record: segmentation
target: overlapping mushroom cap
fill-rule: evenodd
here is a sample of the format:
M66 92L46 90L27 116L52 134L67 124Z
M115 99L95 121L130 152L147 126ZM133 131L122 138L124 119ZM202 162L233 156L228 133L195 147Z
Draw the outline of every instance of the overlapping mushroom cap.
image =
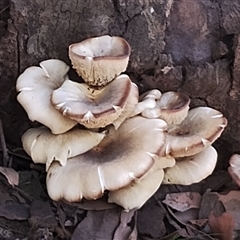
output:
M179 157L190 156L198 153L205 148L209 146L220 136L227 124L227 120L222 114L222 113L214 109L207 107L197 107L189 110L187 117L178 125L170 125L167 130L165 146L164 146L162 154L169 155L175 157Z
M155 193L160 186L164 177L164 173L163 169L169 167L173 167L175 164L175 159L169 156L167 157L157 157L156 155L154 164L147 173L146 173L139 179L134 180L127 186L118 190L109 192L108 197L109 195L108 202L113 203L113 202L123 207L127 211L133 209L137 209L141 208L146 201Z
M113 81L107 85L99 89L93 88L85 84L81 84L68 80L65 81L62 86L53 92L52 97L52 102L55 107L64 115L72 119L77 121L81 124L88 128L95 128L104 127L108 125L113 123L122 113L126 106L131 108L127 111L132 110L138 99L138 90L135 85L133 85L130 79L127 75L120 75Z
M42 67L37 67L33 66L28 68L21 74L17 80L16 88L19 93L17 97L18 100L23 107L27 113L30 120L39 122L50 128L54 134L59 134L67 131L77 124L77 122L68 118L64 116L58 111L54 107L51 103L51 97L52 93L55 89L59 88L66 79L69 68L65 63L59 60L55 59L52 59L41 62L40 65Z
M209 146L201 152L197 154L190 156L180 158L176 158L176 163L173 167L167 168L163 171L165 171L163 182L165 184L177 184L188 185L202 181L204 179L212 173L216 165L217 159L217 153L213 146Z
M78 156L68 160L66 166L62 166L57 162L53 162L49 169L47 176L47 187L49 195L53 200L57 200L64 199L71 202L75 201L79 201L84 197L87 199L94 199L99 198L103 194L105 190L113 191L128 185L135 179L139 178L147 172L152 166L154 162L153 156L159 153L164 141L164 135L163 131L166 127L166 123L162 120L158 119L146 119L139 116L125 120L118 130L115 130L114 127L110 127L109 132L105 138L101 141L99 145L87 152Z
M46 169L47 171L50 165L54 161L59 161L62 166L65 166L67 162L67 159L76 156L85 152L89 150L100 143L103 138L105 137L105 133L101 133L93 132L88 130L80 129L73 129L65 133L57 135L52 134L48 128L43 126L38 128L33 128L26 131L22 137L23 148L32 159L36 163L41 163L46 164Z
M118 75L126 70L129 58L131 52L131 48L126 40L120 37L115 36L111 37L107 35L99 37L90 38L78 43L73 44L69 46L69 57L71 60L73 66L76 70L78 74L82 77L87 84L94 86L103 86L114 79Z

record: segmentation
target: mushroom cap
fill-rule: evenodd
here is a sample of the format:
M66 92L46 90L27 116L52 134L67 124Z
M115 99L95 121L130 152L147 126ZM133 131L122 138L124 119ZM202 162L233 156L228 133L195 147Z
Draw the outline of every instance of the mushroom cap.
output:
M106 135L103 133L99 133L81 129L73 129L69 131L62 134L56 135L52 134L48 128L43 126L38 128L33 128L26 131L22 137L23 148L32 159L36 163L41 163L46 164L46 169L47 171L50 165L53 161L59 161L62 166L65 166L68 158L74 157L87 151L99 144Z
M214 109L207 107L197 107L189 110L187 117L178 125L172 125L168 127L166 134L166 141L161 155L170 155L174 157L179 157L190 156L195 154L201 151L205 148L209 146L220 136L224 129L227 125L227 120L222 114L222 113Z
M199 182L204 179L212 173L215 167L217 160L217 151L211 146L209 146L201 152L192 156L185 157L176 159L176 163L173 167L164 169L165 173L163 181L164 184L175 184L188 185Z
M166 123L162 120L156 119L146 119L139 116L124 121L116 132L113 126L109 127L109 131L105 138L101 141L99 145L87 152L68 160L66 166L62 166L57 162L53 162L49 169L47 176L47 187L49 195L52 199L57 201L61 199L71 202L75 202L79 201L84 197L87 199L96 199L102 196L105 190L113 191L128 185L132 182L133 179L139 178L147 172L154 163L153 155L159 153L164 141L164 135L163 131L166 127Z
M128 64L129 58L131 52L131 48L127 41L120 37L115 36L111 37L107 35L105 36L90 38L78 43L73 44L69 46L69 57L71 60L73 67L77 72L84 80L88 84L94 86L103 86L114 79L118 75L126 70Z
M30 120L39 122L50 128L54 134L59 134L67 131L75 126L77 122L67 118L57 111L51 103L51 95L53 91L61 86L67 76L67 73L69 69L68 65L61 61L56 59L52 59L41 62L40 65L42 67L37 67L33 66L28 68L18 77L16 87L17 91L20 92L16 98L23 107L27 113Z
M228 167L228 171L232 178L237 184L239 187L240 185L240 155L238 154L234 154L230 157L229 162L230 166Z
M161 158L156 155L154 158L155 160L154 164L147 173L146 173L139 179L134 180L127 186L118 190L109 192L108 197L109 195L108 202L112 203L113 202L121 206L127 211L134 209L138 209L142 207L142 206L157 190L160 186L162 182L164 175L164 171L161 169L168 167L172 167L175 163L175 159L171 157L165 157Z
M148 118L160 118L164 120L169 124L179 124L184 120L187 115L189 109L190 99L187 95L181 92L179 92L170 91L162 94L160 98L156 103L156 106L153 108L148 108L143 111L141 115Z
M123 110L127 102L129 96L131 92L131 87L132 87L130 78L126 75L120 75L113 81L100 89L96 89L91 87L86 84L82 84L78 83L68 80L65 81L62 86L53 92L52 97L52 102L55 107L64 115L72 119L77 121L81 124L88 128L95 128L104 127L110 124L119 117Z
M153 171L150 169L140 180L136 182L134 181L129 185L125 187L115 191L109 192L109 196L108 201L110 203L115 203L121 206L127 211L129 211L133 209L137 209L141 208L150 197L157 191L161 184L164 176L164 170L160 169Z

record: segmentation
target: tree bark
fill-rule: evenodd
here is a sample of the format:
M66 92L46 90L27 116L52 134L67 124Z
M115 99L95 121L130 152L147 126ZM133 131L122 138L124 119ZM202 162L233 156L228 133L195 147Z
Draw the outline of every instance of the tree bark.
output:
M192 98L191 107L198 106L207 106L218 109L227 117L229 124L221 138L215 145L228 156L233 152L240 151L240 37L240 0L212 0L134 0L130 1L124 0L73 0L69 1L61 0L3 0L0 5L0 115L2 119L7 142L19 145L21 136L26 129L34 125L28 119L25 112L16 100L15 86L17 77L29 66L36 65L43 60L51 58L58 58L70 64L68 57L68 47L71 43L78 42L87 38L106 34L122 36L129 42L132 48L132 52L127 72L133 81L137 83L141 92L154 88L159 88L162 92L172 90L185 92ZM80 81L76 75L71 74L73 80Z

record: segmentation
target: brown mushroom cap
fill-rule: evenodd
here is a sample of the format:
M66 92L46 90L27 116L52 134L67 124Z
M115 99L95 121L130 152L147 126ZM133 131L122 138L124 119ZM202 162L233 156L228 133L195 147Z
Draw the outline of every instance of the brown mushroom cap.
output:
M141 115L148 118L160 118L164 120L169 124L179 124L184 120L187 115L189 108L190 98L185 94L181 92L179 92L170 91L162 94L160 99L156 102L156 106L153 108L148 108L143 111Z
M17 91L20 92L17 97L17 99L23 107L27 113L30 120L39 122L50 128L53 133L57 134L65 132L74 127L78 123L64 116L52 106L51 101L51 95L54 90L60 87L65 80L69 67L63 62L56 59L52 59L41 62L40 65L42 67L37 67L33 66L28 68L18 77L16 87Z
M50 165L53 161L59 161L62 166L66 166L67 159L78 155L83 153L98 145L105 136L105 133L99 133L81 129L73 129L65 133L57 135L52 134L49 129L43 126L38 128L33 128L26 131L22 137L23 148L32 159L36 163L41 163L46 164L46 169L47 171Z
M201 151L205 148L209 146L220 136L227 124L227 120L222 114L222 113L214 109L207 107L198 107L193 109L189 110L187 117L178 125L172 125L168 127L166 135L166 140L165 145L161 154L162 156L166 155L170 155L174 157L179 157L190 156L195 154Z
M163 181L164 184L177 184L188 185L199 182L204 179L212 173L215 167L217 160L217 153L215 149L211 146L209 146L201 152L195 155L176 159L176 163L173 167L164 169L165 173Z
M76 157L69 159L66 166L62 166L57 162L53 162L49 169L47 176L47 187L49 195L53 200L65 199L67 201L74 202L79 201L84 197L87 199L96 199L102 196L105 190L113 191L128 185L134 179L139 178L149 170L154 163L153 155L158 154L164 141L164 135L163 131L166 127L166 123L158 119L148 119L138 116L124 121L117 131L112 127L109 128L109 132L99 145L87 152Z
M143 175L140 179L135 179L127 186L118 190L109 192L108 197L109 195L108 202L112 203L113 202L121 206L127 211L134 209L138 209L142 207L145 202L155 193L161 184L164 176L164 171L161 169L168 167L173 167L175 163L175 159L171 157L167 157L161 158L156 155L154 158L155 162L148 172Z
M126 70L131 50L130 46L125 39L116 36L112 37L105 35L105 36L90 38L78 43L73 44L69 46L69 57L71 60L73 66L76 70L79 75L83 78L86 83L93 86L103 86L112 80L122 72Z
M132 87L130 78L126 75L120 75L113 81L100 89L97 89L90 87L86 84L81 84L68 80L65 81L62 86L53 92L52 97L52 102L55 107L64 115L72 119L77 121L81 124L88 128L95 128L104 127L110 124L119 117L123 110L127 102Z

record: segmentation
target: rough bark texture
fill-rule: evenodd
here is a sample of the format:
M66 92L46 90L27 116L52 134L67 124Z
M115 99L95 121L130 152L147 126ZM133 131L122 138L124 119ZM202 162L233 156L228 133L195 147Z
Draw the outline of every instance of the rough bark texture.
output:
M234 0L140 0L103 0L99 1L91 0L73 0L69 1L59 0L1 0L0 5L0 115L3 121L5 134L8 142L19 145L22 133L33 124L28 120L25 112L16 100L15 83L19 74L29 66L36 65L44 59L57 58L65 61L70 64L68 57L68 46L72 43L77 42L89 37L98 36L106 34L122 36L131 44L132 50L129 66L127 72L138 85L141 92L155 87L162 91L175 90L181 90L187 93L192 99L191 106L206 105L220 110L228 118L229 124L217 146L223 146L225 152L230 153L240 151L240 63L240 0ZM71 74L73 80L78 80L77 75Z

